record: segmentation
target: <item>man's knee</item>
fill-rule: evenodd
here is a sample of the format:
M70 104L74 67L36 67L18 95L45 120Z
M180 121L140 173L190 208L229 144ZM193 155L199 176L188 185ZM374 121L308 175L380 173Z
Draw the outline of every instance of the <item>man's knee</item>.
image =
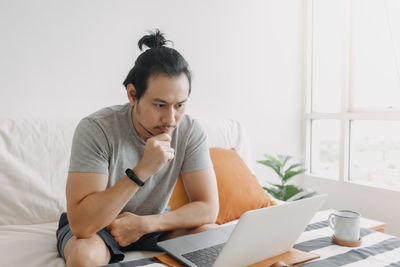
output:
M94 266L105 265L109 263L110 257L110 253L105 243L98 235L87 239L80 239L73 237L68 241L64 249L64 254L67 267L68 266L85 267Z

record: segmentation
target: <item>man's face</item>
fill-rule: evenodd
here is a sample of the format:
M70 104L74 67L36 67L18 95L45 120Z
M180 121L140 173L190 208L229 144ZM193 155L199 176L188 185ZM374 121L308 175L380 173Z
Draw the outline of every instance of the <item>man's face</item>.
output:
M185 104L187 100L189 91L189 82L187 76L183 73L176 77L171 77L161 74L151 76L148 80L148 86L145 92L142 96L139 101L136 99L130 99L133 104L132 118L135 129L144 140L146 140L150 137L164 133L171 134L184 115L185 111Z

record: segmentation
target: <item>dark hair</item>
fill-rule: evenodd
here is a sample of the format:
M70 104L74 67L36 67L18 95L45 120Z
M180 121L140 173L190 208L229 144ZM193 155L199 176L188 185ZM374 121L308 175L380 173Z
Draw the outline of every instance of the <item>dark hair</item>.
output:
M129 83L132 83L136 89L136 98L139 100L147 88L148 78L153 75L160 74L164 74L171 77L178 76L183 73L185 73L189 82L189 95L191 91L191 75L188 64L181 54L173 48L166 47L165 44L170 41L165 39L163 34L157 28L154 32L150 32L150 34L144 36L139 40L138 44L140 51L144 45L150 48L146 50L136 59L134 67L130 71L123 84L126 88Z

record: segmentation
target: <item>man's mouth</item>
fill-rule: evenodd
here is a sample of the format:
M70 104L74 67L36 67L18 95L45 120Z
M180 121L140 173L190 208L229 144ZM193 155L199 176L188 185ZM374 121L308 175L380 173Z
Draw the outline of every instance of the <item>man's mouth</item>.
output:
M175 129L177 127L175 126L158 126L156 127L155 127L157 131L159 131L161 133L169 133Z

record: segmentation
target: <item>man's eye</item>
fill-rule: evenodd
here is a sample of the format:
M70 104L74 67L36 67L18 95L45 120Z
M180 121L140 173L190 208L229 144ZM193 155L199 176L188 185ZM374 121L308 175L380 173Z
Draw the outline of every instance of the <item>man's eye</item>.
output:
M180 103L182 104L178 104L177 107L178 108L182 108L184 105L184 103Z
M156 104L155 105L157 108L161 108L165 106L164 104Z

